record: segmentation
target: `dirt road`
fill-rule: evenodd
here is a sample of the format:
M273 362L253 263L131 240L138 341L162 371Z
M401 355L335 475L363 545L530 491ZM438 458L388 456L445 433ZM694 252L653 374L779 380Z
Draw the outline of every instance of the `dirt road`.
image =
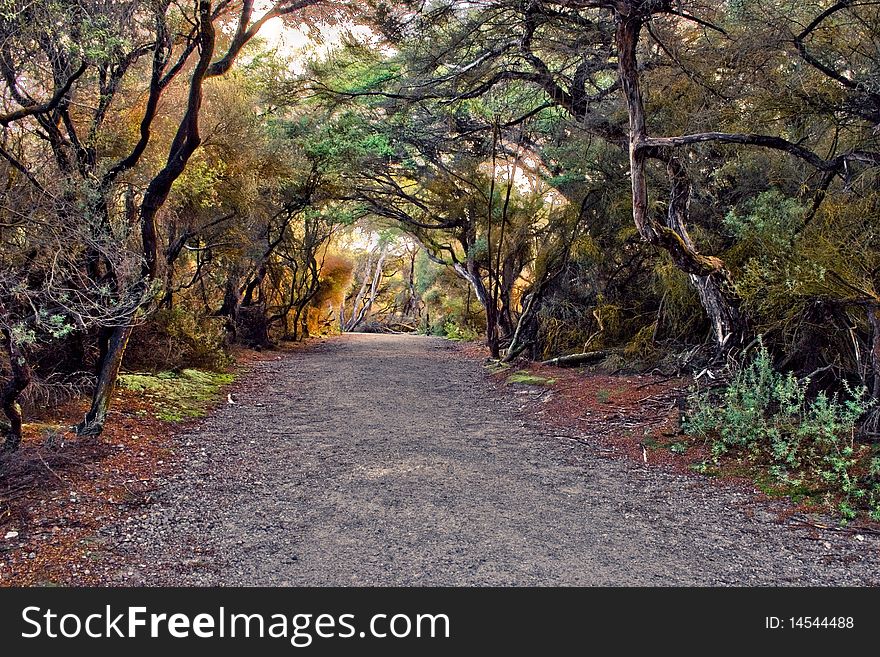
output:
M183 470L160 490L160 502L126 524L108 529L108 541L133 564L119 572L115 584L333 585L570 585L879 584L878 537L810 536L803 530L780 526L771 513L743 514L744 495L700 481L598 456L591 447L562 440L518 418L516 398L492 387L480 363L462 357L454 345L439 339L410 336L347 335L260 364L238 392L238 403L217 410L200 428L181 438Z

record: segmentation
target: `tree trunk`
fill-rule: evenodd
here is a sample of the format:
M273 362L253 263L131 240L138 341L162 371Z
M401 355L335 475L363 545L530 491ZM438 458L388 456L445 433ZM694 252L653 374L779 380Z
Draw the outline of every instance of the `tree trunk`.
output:
M174 237L176 230L176 223L173 223L169 232L169 238L170 242L165 251L165 261L166 265L165 278L165 290L163 298L160 303L160 307L170 310L173 306L175 265L178 258L189 240L195 233L188 229L183 229L177 237Z
M308 293L296 302L295 306L295 313L293 323L294 329L293 340L297 342L300 332L303 338L309 337L308 321L309 317L308 307L317 294L320 288L320 283L318 279L318 273L316 263L313 263L312 270L314 278L310 284Z
M632 189L633 216L635 224L642 238L652 244L667 251L678 268L688 274L699 295L701 303L713 327L713 338L719 350L724 351L740 341L743 324L723 261L717 258L700 254L688 234L686 228L689 210L690 184L683 167L673 158L645 146L647 138L646 117L638 67L637 50L641 30L646 17L635 11L632 15L617 14L616 44L618 52L618 72L628 110L630 127L629 146ZM648 208L649 202L646 162L650 156L666 163L671 185L668 213L665 226L652 216Z
M224 300L222 306L216 313L217 316L226 318L227 341L232 344L238 342L238 316L242 303L239 286L239 279L236 274L232 273L227 278L224 293Z
M384 272L384 263L387 256L387 248L383 248L380 254L374 271L372 268L372 255L368 265L363 284L354 305L352 309L352 318L344 330L348 332L354 331L367 317L376 299ZM368 288L369 294L365 301L364 298ZM361 309L357 308L358 304L362 304Z
M169 194L174 183L183 172L190 158L201 143L198 118L203 96L203 85L210 68L215 46L215 38L211 2L199 0L198 6L199 22L199 58L192 74L189 86L186 110L170 147L168 157L164 167L149 183L140 206L140 217L143 260L140 281L142 291L147 292L156 278L158 269L158 240L157 217ZM80 435L98 435L102 432L125 351L131 332L131 324L138 309L133 309L127 320L128 325L115 327L108 343L108 350L103 360L93 396L91 409L76 429Z
M713 340L721 352L741 342L744 329L744 323L737 298L733 293L733 284L726 269L722 266L716 272L703 276L696 273L689 273L689 279L698 293L701 304L711 323ZM671 182L670 196L667 217L667 225L680 239L685 248L694 253L698 252L688 232L686 223L689 215L689 207L691 195L691 183L684 168L676 158L672 157L667 162L667 173Z
M110 336L107 353L102 365L93 395L91 408L85 416L82 422L75 427L76 434L83 436L96 436L102 433L106 418L109 409L126 348L132 329L131 325L115 327Z
M407 290L408 296L401 313L405 317L409 317L418 318L418 296L415 284L415 261L418 250L416 249L411 252L410 257L409 270L407 274Z
M535 342L538 329L537 316L543 303L543 286L539 286L535 291L530 294L517 323L511 341L504 358L503 362L512 362L524 351Z
M499 310L498 323L503 335L504 339L510 339L516 327L513 318L513 304L512 300L513 290L522 269L518 253L513 253L504 259L498 275L500 280L500 284L498 292Z
M6 434L2 449L12 451L17 450L21 442L23 421L21 408L17 400L30 383L31 379L31 371L24 353L9 329L2 329L7 348L11 371L11 376L0 391L0 404L10 424Z
M487 345L490 351L491 358L496 359L500 359L500 342L498 332L497 310L492 303L486 306L487 341Z
M871 333L871 365L873 381L871 387L871 392L875 405L865 416L861 431L873 439L880 437L880 407L875 404L880 403L880 303L874 302L866 304L866 311Z
M292 324L293 328L293 332L291 336L293 342L299 341L300 329L300 319L302 311L301 307L297 306L294 314L294 318Z
M541 305L540 292L532 292L529 297L517 323L506 354L504 354L504 363L510 363L517 359L522 352L535 341L536 328L534 319L537 315Z
M880 402L880 304L870 304L867 309L867 315L872 331L872 346L871 353L873 376L872 396Z
M372 272L373 262L373 253L369 252L368 258L362 283L358 292L353 301L351 317L345 324L341 325L341 330L344 332L352 331L359 321L358 316L359 312L358 308L363 302ZM343 307L345 302L343 300Z
M246 285L244 294L241 303L244 306L249 306L254 303L253 296L255 291L260 288L268 272L267 264L266 266L265 260L260 266L254 278Z
M461 277L470 283L476 297L484 309L486 316L486 323L487 345L490 351L491 357L496 359L500 358L500 346L497 333L497 311L479 273L478 267L471 258L466 266L459 263L453 265L454 271Z

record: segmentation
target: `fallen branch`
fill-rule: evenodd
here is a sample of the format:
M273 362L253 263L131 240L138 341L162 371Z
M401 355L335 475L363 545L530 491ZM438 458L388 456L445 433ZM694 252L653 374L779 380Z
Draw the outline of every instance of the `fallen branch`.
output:
M607 349L564 356L542 361L542 365L558 366L562 367L579 365L599 361L613 354L620 353L620 349Z
M852 526L848 527L834 526L802 519L795 518L791 522L792 525L801 527L818 529L851 535L866 534L880 536L880 531L871 527L861 526Z
M48 471L53 475L61 482L66 485L67 481L56 472L46 461L42 455L38 453L37 455L39 459Z

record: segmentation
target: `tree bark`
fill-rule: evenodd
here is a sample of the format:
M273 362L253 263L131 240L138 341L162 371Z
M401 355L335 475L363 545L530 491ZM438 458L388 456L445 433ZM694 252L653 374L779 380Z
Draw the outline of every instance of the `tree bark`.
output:
M540 287L530 294L517 323L510 344L502 362L508 363L513 361L535 341L537 329L536 322L537 315L543 302L543 289Z
M230 273L227 278L225 286L223 303L220 309L216 313L217 316L226 317L226 322L227 338L231 343L235 343L238 338L238 317L242 302L238 275L234 273Z
M497 310L479 272L479 268L471 257L466 266L460 263L453 264L453 270L461 277L470 283L476 297L484 309L486 316L487 338L487 345L490 350L491 357L496 359L500 358L500 347L497 332Z
M13 451L18 449L22 438L22 427L23 421L21 408L17 400L30 383L31 379L31 371L24 353L20 346L15 339L11 330L4 328L2 332L5 341L10 364L11 374L9 379L0 390L0 404L10 424L3 445L3 450Z
M739 342L742 328L742 318L733 297L732 288L723 261L718 258L700 254L687 232L690 194L690 183L682 166L673 157L663 154L656 146L648 146L646 116L638 66L637 50L641 29L648 16L634 10L628 16L617 12L616 44L618 52L618 72L629 115L629 149L632 189L633 218L641 237L653 245L666 250L678 268L689 275L712 326L713 339L719 350L724 351ZM671 187L668 212L665 225L659 222L649 211L649 201L646 164L649 157L666 162Z
M94 392L91 407L82 421L75 428L76 434L84 436L96 436L102 433L111 402L119 372L121 368L125 351L133 327L129 325L115 327L110 335L107 345L107 353L103 361Z
M699 295L701 304L712 326L712 337L717 347L723 351L728 345L732 346L741 342L744 323L728 272L722 265L717 271L704 276L694 273L688 273L689 279ZM696 254L697 250L688 232L686 222L689 215L689 205L691 194L691 185L684 167L672 156L667 163L667 171L671 184L670 196L667 217L667 225L681 241L685 248Z
M302 338L309 338L309 332L308 326L309 314L308 306L319 292L320 286L319 273L317 264L314 260L310 266L311 274L312 278L307 293L295 303L294 334L294 341L298 340L297 331L299 330L297 324L302 318Z
M387 247L381 250L379 257L376 263L375 270L372 269L372 256L371 254L365 274L364 282L352 308L352 319L349 321L344 330L348 332L354 331L366 318L373 305L378 294L379 288L384 271L384 263L387 256ZM362 304L360 310L358 310L358 304ZM369 296L366 295L366 290L369 290ZM366 300L363 299L367 296Z
M358 307L362 304L372 272L373 262L373 254L371 251L368 256L367 264L365 269L362 283L353 303L351 317L345 324L341 325L341 330L344 332L352 331L357 322L358 312ZM343 305L344 308L344 300Z
M249 306L253 304L253 297L254 293L262 284L268 272L268 269L265 262L260 265L255 276L246 286L243 298L241 303L245 306Z
M872 347L871 352L873 376L872 394L875 400L880 400L880 304L875 304L868 305L867 310L868 319L872 330Z

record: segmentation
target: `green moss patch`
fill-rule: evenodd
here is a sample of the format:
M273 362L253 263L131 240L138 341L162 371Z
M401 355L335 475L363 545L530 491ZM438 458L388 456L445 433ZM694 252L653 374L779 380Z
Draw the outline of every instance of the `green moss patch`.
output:
M234 375L191 369L185 369L180 372L140 373L120 374L119 379L119 387L140 394L155 408L155 415L158 419L169 422L179 422L184 420L203 416L211 402L216 400L222 387L231 383L234 379Z
M541 386L550 386L556 383L556 379L542 377L532 374L525 370L521 370L510 375L507 379L507 384L519 384Z

